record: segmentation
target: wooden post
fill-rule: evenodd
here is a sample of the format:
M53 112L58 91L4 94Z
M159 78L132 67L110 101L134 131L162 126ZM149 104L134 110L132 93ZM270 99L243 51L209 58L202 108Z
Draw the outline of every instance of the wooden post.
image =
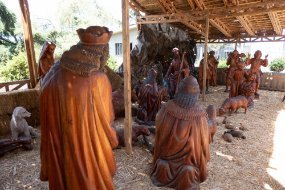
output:
M29 68L30 76L31 86L33 89L36 85L37 81L37 65L35 59L34 45L33 40L31 24L30 17L28 2L27 0L19 0L22 17L23 26L24 36L25 47L27 55L27 57Z
M132 124L131 103L131 79L130 62L130 58L129 27L129 15L128 0L122 0L122 24L123 44L123 59L124 79L124 95L125 111L124 130L124 134L125 140L124 138L127 153L130 154L132 153Z
M209 26L209 17L207 14L206 21L205 41L204 56L203 72L203 83L202 96L202 100L205 101L206 84L207 71L206 73L206 71L208 55L208 42Z

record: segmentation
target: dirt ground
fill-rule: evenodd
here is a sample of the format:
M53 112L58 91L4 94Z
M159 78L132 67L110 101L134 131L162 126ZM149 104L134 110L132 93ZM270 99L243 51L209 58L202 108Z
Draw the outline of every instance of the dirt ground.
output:
M225 129L221 122L224 117L218 117L219 126L213 142L211 145L211 159L208 165L209 175L207 179L201 186L201 190L237 190L271 189L278 190L285 189L285 184L277 180L269 175L268 169L278 169L278 164L275 168L271 168L269 163L273 152L273 139L274 135L275 121L280 111L285 109L285 103L281 104L281 100L284 94L283 92L265 91L260 90L260 99L256 101L254 108L249 110L245 115L241 109L237 114L233 114L227 118L234 125L238 127L240 123L249 130L243 132L247 139L236 139L231 143L225 142L221 137ZM18 150L8 154L0 158L0 189L48 189L48 184L39 180L39 169L40 165L39 156L39 138L35 142L35 148L31 151L26 151ZM133 155L127 155L124 149L115 150L117 165L117 172L114 178L114 182L116 189L127 190L167 189L165 188L158 188L153 186L149 177L151 170L151 164L152 156L142 143L138 143L138 146L133 147ZM224 87L220 86L210 89L211 93L206 95L206 102L200 102L205 107L210 104L214 104L218 109L228 94L223 92ZM117 121L116 125L122 125L122 121Z

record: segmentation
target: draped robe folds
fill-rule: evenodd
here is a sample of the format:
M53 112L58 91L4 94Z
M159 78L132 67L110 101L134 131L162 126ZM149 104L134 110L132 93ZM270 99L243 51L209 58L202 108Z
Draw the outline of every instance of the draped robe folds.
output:
M139 94L139 108L143 109L146 111L147 115L147 121L155 121L155 118L156 114L160 108L161 106L161 96L158 90L158 87L156 83L152 84L145 84L145 85L141 87ZM139 118L139 115L137 119L144 120L144 118Z
M84 190L88 189L105 190L115 189L111 178L115 173L116 168L114 155L111 148L116 147L118 143L115 131L111 126L114 116L112 104L112 98L110 82L105 74L99 71L93 72L95 73L88 77L75 74L61 67L58 61L44 79L42 85L40 100L41 138L41 166L40 179L45 181L48 180L50 190L57 189L63 190L66 189L77 189Z
M205 181L207 176L207 163L210 158L209 146L210 140L209 130L207 122L207 114L197 105L187 109L179 107L172 99L162 107L157 116L156 121L156 132L154 156L154 168L150 178L156 186L165 186L177 189L178 190L195 189L199 188L199 183Z

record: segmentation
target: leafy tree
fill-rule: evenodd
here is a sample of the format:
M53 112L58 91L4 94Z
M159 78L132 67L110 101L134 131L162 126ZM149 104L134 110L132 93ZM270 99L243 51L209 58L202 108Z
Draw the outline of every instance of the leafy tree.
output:
M107 61L107 64L106 65L114 71L116 71L118 69L118 65L115 59L116 58L110 57L109 58Z
M270 67L269 65L271 71L273 71L280 72L284 70L285 66L285 59L283 58L277 58L275 59L271 62Z
M0 82L14 81L17 80L28 79L29 77L29 73L28 66L26 58L26 54L25 52L21 52L16 56L14 57L5 64L6 65L0 68L0 73L1 79L0 77Z
M226 61L228 60L224 59L221 59L223 60L219 60L218 68L226 68L229 66L226 65Z
M0 2L0 41L0 45L9 46L15 46L18 42L17 38L15 34L15 28L16 18L15 14L10 12L1 0Z

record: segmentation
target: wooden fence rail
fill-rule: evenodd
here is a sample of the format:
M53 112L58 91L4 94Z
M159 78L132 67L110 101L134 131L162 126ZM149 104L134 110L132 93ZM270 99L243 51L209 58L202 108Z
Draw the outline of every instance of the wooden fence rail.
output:
M22 87L27 84L28 88L32 88L31 87L30 79L25 79L27 80L14 81L10 82L0 83L0 92L4 92L6 92L20 89ZM3 91L3 88L5 88L5 90Z

